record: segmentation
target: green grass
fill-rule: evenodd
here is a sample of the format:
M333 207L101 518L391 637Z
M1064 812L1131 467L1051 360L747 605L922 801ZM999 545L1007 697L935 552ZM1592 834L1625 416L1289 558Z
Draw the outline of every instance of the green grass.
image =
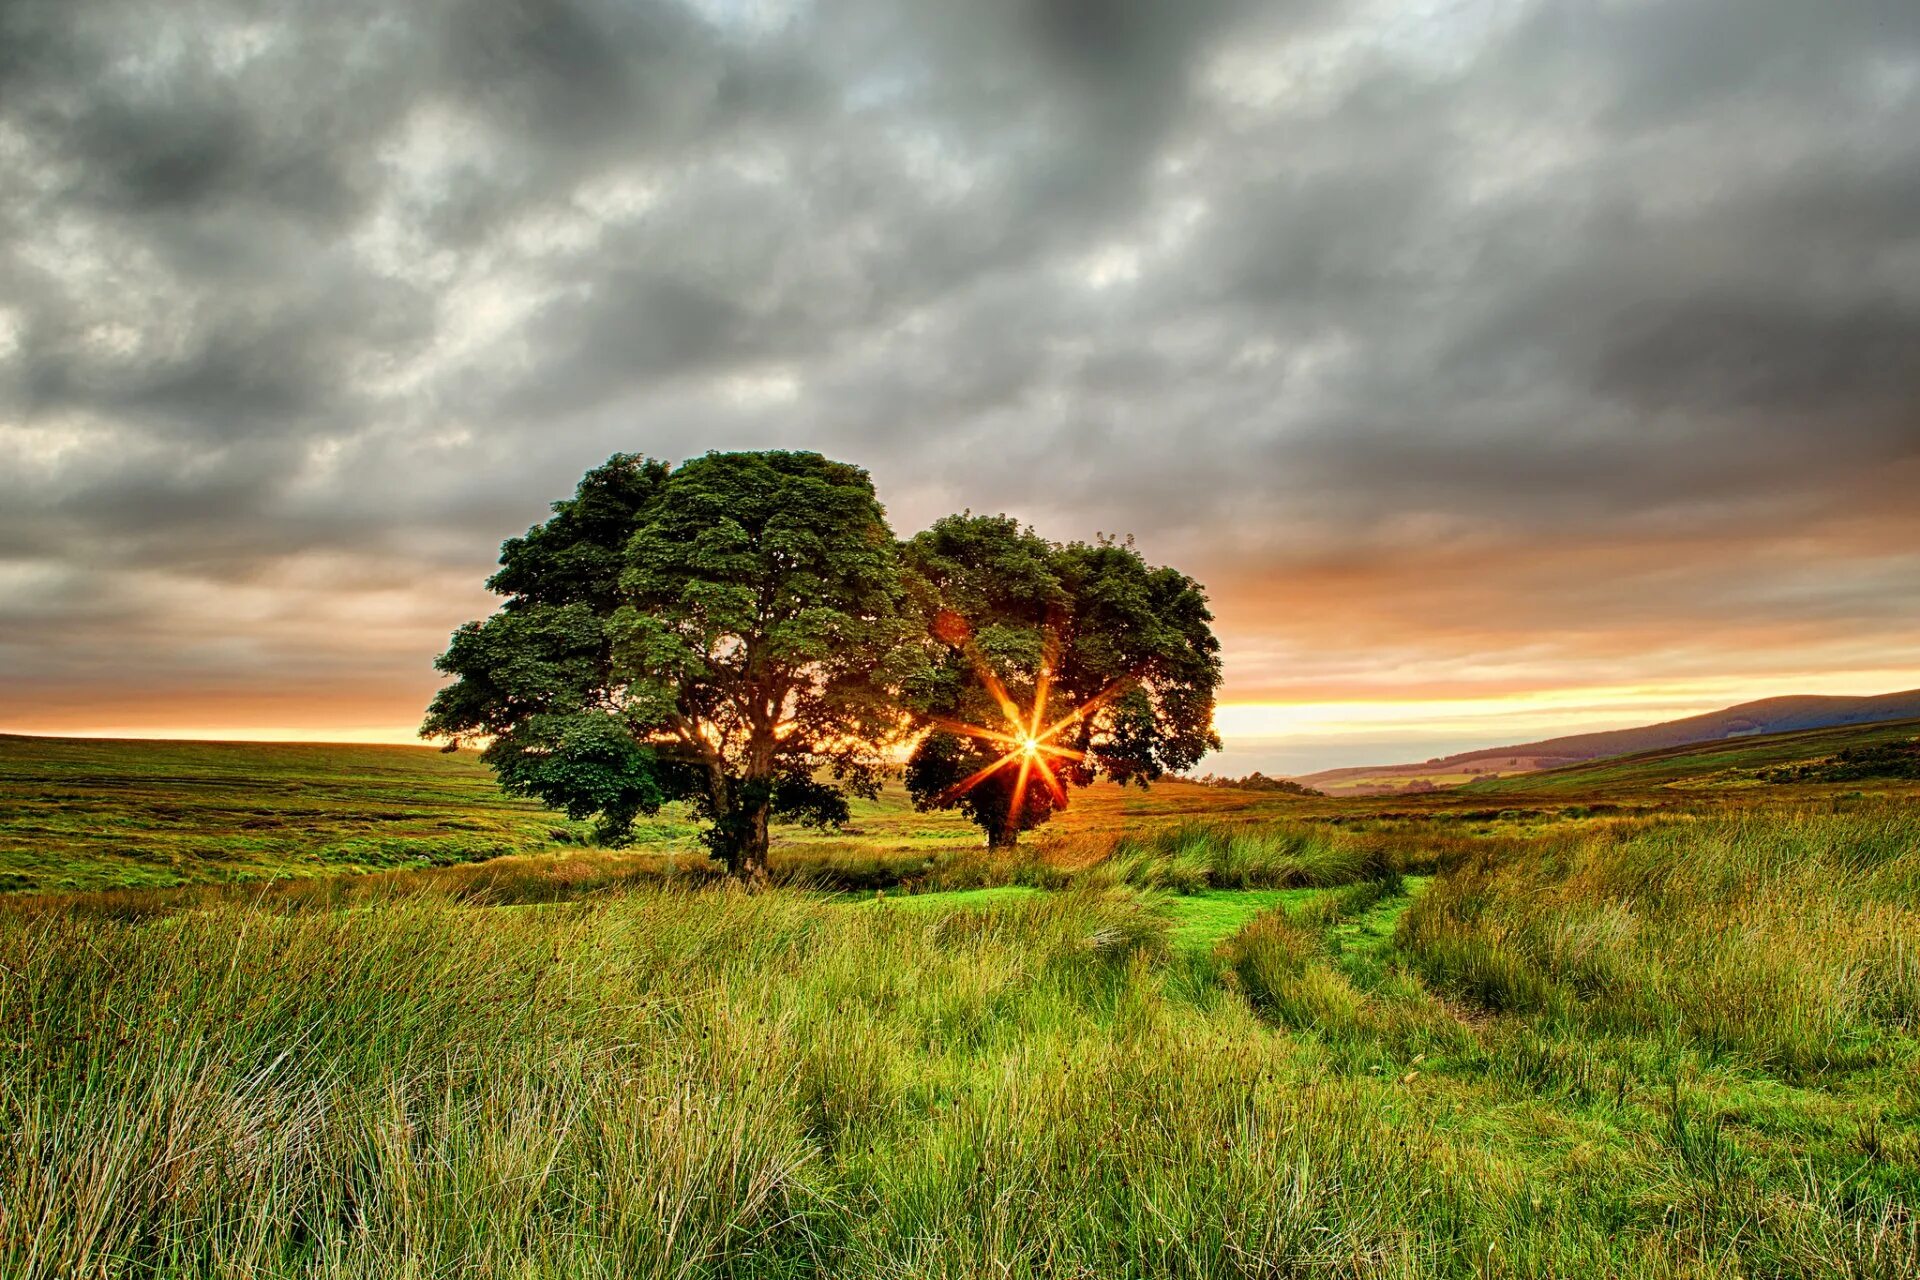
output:
M591 842L589 826L502 794L475 754L418 747L56 739L0 735L0 892L65 893L223 885L464 864L509 855L549 855L565 861ZM775 861L789 880L824 877L847 889L954 883L1000 875L980 857L981 832L956 813L918 813L896 783L876 798L853 800L851 825L835 832L784 826L775 835ZM1268 819L1295 814L1300 802L1288 797L1171 782L1148 792L1105 785L1077 794L1071 810L1047 830L1048 839L1106 843L1137 829L1197 818ZM695 869L706 861L697 824L677 805L641 822L629 852Z
M618 851L593 849L589 827L501 793L473 753L442 753L428 748L42 739L0 735L0 894L82 895L125 914L214 897L344 901L427 885L478 901L550 901L656 880L696 883L715 874L693 822L675 805L640 823L634 843ZM957 814L916 812L898 783L852 803L852 822L835 832L783 826L775 831L772 870L778 883L852 892L917 892L1020 884L1056 888L1096 863L1106 879L1175 890L1324 884L1351 878L1382 853L1378 842L1305 820L1298 798L1173 782L1148 791L1103 784L1076 794L1072 808L1028 841L1016 860L987 855L979 831ZM366 884L343 884L341 878L371 872ZM442 871L422 881L411 872Z
M1685 1038L1792 1077L1906 1057L1920 1028L1920 818L1910 806L1884 804L1841 813L1745 814L1712 822L1648 824L1547 843L1526 860L1463 869L1443 881L1408 918L1409 936L1428 978L1496 1008L1606 1030Z
M1412 904L1416 896L1425 890L1432 880L1430 876L1406 876L1401 879L1401 891L1366 905L1356 913L1342 917L1330 928L1330 935L1340 952L1356 959L1377 960L1390 950L1401 918Z
M887 897L882 896L867 900L878 906L895 907L916 911L940 911L967 910L1001 904L1015 903L1032 897L1042 891L1028 886L1006 885L976 889L939 891L922 894Z
M1173 924L1168 937L1174 946L1187 949L1208 949L1235 933L1261 912L1278 907L1301 905L1323 891L1315 889L1256 889L1252 890L1211 890L1168 898L1164 910Z
M1165 895L1155 899L1159 912L1169 921L1168 940L1173 947L1188 951L1207 951L1231 935L1265 910L1301 906L1328 891L1321 889L1254 889L1250 890L1207 890L1181 895ZM922 911L968 910L1023 901L1043 891L1027 886L1010 885L979 889L944 891L863 900L876 905Z
M1393 798L1266 809L1201 791L1103 792L1016 856L989 857L887 795L836 837L788 833L775 857L783 887L752 896L719 884L677 831L617 854L554 841L505 858L298 878L267 888L238 874L357 824L433 838L436 822L550 822L488 795L461 757L301 748L276 761L186 748L168 764L121 746L26 782L17 752L5 785L43 807L0 828L40 825L84 868L106 865L86 825L174 806L154 838L217 843L242 807L282 808L288 844L231 858L234 882L65 896L15 895L0 912L0 1277L970 1277L974 1276L1911 1277L1920 1267L1920 810L1835 789L1731 788L1708 803L1658 786L1490 810Z
M467 864L507 855L545 855L566 863L591 842L587 827L501 793L472 753L443 754L429 748L50 739L0 735L0 892L64 893L224 885ZM1340 840L1330 833L1369 831L1406 849L1458 852L1459 835L1433 826L1478 817L1475 835L1534 836L1540 823L1582 819L1596 805L1712 809L1731 804L1792 804L1861 791L1920 795L1912 781L1868 780L1836 785L1768 783L1767 771L1823 759L1846 747L1869 747L1911 739L1920 726L1906 722L1707 744L1511 778L1423 796L1314 799L1166 781L1147 791L1104 784L1076 794L1070 810L1029 839L1035 854L1069 866L1118 850L1115 871L1172 890L1293 887L1348 878L1350 858L1367 856L1366 841ZM789 880L822 879L843 889L982 887L1005 872L980 854L980 833L955 813L919 814L896 784L873 800L855 800L851 825L837 832L785 827L776 832L775 861ZM697 824L672 807L640 824L631 852L692 870L705 862ZM1238 840L1214 841L1208 831L1237 828ZM1186 826L1199 836L1183 853Z
M334 875L346 872L451 864L583 842L585 829L533 804L503 797L475 756L401 747L141 742L0 737L0 891L63 892Z
M1467 863L1430 881L1390 876L1316 888L1174 893L1081 875L1062 891L1020 885L880 899L635 885L534 912L506 912L427 892L353 904L221 900L131 921L52 907L0 914L0 1270L9 1275L989 1276L1909 1276L1920 1263L1920 1073L1912 987L1920 817L1889 806L1868 812L1651 820L1564 831L1548 846Z

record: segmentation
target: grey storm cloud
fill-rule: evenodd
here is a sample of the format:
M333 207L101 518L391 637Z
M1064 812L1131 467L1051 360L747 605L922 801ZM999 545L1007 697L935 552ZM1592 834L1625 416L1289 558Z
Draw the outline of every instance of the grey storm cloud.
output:
M1585 547L1633 532L1719 548L1879 519L1838 555L1892 556L1917 527L1907 481L1920 481L1920 8L1902 0L1303 2L1104 0L428 0L415 4L9 0L0 6L0 575L0 684L86 676L88 626L152 636L143 658L162 674L205 643L163 619L194 593L292 581L335 602L414 583L422 599L418 667L472 598L494 547L615 448L679 457L713 447L804 445L868 464L904 528L958 506L1017 511L1057 534L1134 531L1152 554L1237 583L1356 553L1417 557L1432 547ZM1912 619L1920 586L1890 605L1886 572L1861 572L1854 615L1825 592L1808 618ZM1603 582L1565 598L1595 615L1640 616L1647 588L1610 606ZM1707 598L1681 580L1674 608Z

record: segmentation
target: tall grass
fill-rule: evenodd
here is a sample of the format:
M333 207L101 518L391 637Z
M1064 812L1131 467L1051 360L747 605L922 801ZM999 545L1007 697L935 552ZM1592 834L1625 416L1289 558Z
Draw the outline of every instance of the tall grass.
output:
M334 914L266 915L227 905L132 927L49 915L0 921L0 1019L13 1032L0 1080L3 1255L9 1275L696 1275L1213 1274L1323 1267L1335 1274L1414 1274L1439 1246L1416 1221L1419 1197L1445 1188L1443 1168L1405 1165L1379 1136L1382 1099L1354 1086L1296 1090L1289 1051L1242 1017L1202 1018L1158 989L1163 924L1136 895L1053 894L1010 909L936 917L846 909L781 895L646 892L588 909L485 911L426 901ZM1399 1187L1388 1213L1371 1204L1383 1187Z
M1081 835L1031 843L1010 856L974 848L934 851L891 848L853 840L775 847L770 878L775 886L830 892L930 892L1015 884L1052 890L1079 884L1192 892L1205 889L1288 888L1392 880L1401 872L1430 868L1437 860L1419 835L1348 832L1326 824L1244 821L1182 822L1119 835ZM226 903L281 910L328 910L426 897L490 906L570 902L641 887L690 889L721 884L722 870L703 854L568 849L558 853L497 857L482 862L337 877L58 894L17 894L4 899L5 909L17 913L94 914L128 921Z
M1300 823L1244 823L1189 821L1143 832L1124 834L1091 856L1082 851L1078 860L1086 867L1086 874L1103 883L1188 893L1204 890L1318 887L1362 881L1395 881L1409 859L1406 852L1379 838L1349 833L1327 825Z
M1802 1074L1904 1054L1920 1024L1920 813L1897 804L1833 812L1809 810L1738 814L1694 821L1660 821L1585 832L1544 843L1528 856L1483 861L1446 878L1407 915L1403 938L1427 977L1492 1011L1574 1019L1585 1025L1698 1041L1763 1065Z
M1910 1204L1880 1190L1789 1182L1756 1167L1698 1087L1637 1091L1622 1104L1616 1148L1595 1154L1601 1130L1530 1081L1564 1079L1572 1049L1461 1021L1390 964L1376 972L1341 955L1341 931L1398 903L1386 881L1363 882L1293 914L1265 916L1212 961L1171 952L1156 897L1082 877L1073 887L980 911L893 911L798 894L643 886L580 902L499 908L433 895L284 911L213 899L188 912L131 920L56 911L0 914L0 1273L10 1276L874 1276L1903 1276L1920 1263ZM1892 1116L1876 1142L1892 1150L1909 1131Z

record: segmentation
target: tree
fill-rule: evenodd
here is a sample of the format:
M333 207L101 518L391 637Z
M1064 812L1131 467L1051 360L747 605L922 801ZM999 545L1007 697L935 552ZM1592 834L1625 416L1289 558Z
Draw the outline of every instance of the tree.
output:
M899 655L901 590L895 543L865 471L808 452L710 453L671 470L657 462L620 454L584 477L574 498L556 503L552 519L503 545L501 568L488 585L509 598L491 618L462 626L436 665L457 679L434 698L421 733L427 736L489 738L484 756L506 788L581 817L598 816L604 839L624 840L634 820L670 800L688 800L708 825L704 838L714 856L743 880L764 881L771 819L831 825L847 820L847 795L876 792L888 744L902 729L889 684L890 662Z
M990 848L1011 848L1020 832L1043 823L1067 803L1069 786L1086 786L1100 776L1144 786L1168 773L1188 770L1220 742L1210 724L1222 667L1203 590L1175 569L1150 567L1128 541L1052 544L1008 517L963 515L943 519L903 547L910 600L924 637L921 664L906 682L907 704L924 735L907 763L906 786L920 809L959 808L986 831Z
M459 627L435 666L457 679L432 698L421 736L446 738L450 748L471 737L487 740L483 757L510 793L531 796L578 819L598 816L604 838L619 841L639 814L655 812L668 795L667 771L621 713L609 631L624 566L625 547L643 516L657 505L670 473L664 464L631 455L617 455L582 479L573 498L555 503L549 521L502 545L499 570L486 585L508 599L491 618Z
M1239 778L1209 774L1197 779L1200 784L1209 786L1286 794L1308 798L1325 798L1325 793L1289 778L1279 777L1270 777L1257 770L1244 777Z

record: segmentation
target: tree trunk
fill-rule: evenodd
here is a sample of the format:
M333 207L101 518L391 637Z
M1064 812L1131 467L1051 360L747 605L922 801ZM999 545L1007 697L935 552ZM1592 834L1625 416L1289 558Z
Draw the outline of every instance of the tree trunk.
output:
M737 873L740 880L750 888L757 889L766 887L769 881L769 804L762 802L750 814L745 841L740 849Z
M765 721L756 725L750 736L745 772L739 795L746 805L736 873L741 882L751 890L766 888L769 882L769 821L774 784L773 765L778 744L772 732L772 715L770 711Z
M996 824L988 828L988 847L991 852L1011 852L1016 848L1020 828L1014 823L1009 821L1001 824Z

